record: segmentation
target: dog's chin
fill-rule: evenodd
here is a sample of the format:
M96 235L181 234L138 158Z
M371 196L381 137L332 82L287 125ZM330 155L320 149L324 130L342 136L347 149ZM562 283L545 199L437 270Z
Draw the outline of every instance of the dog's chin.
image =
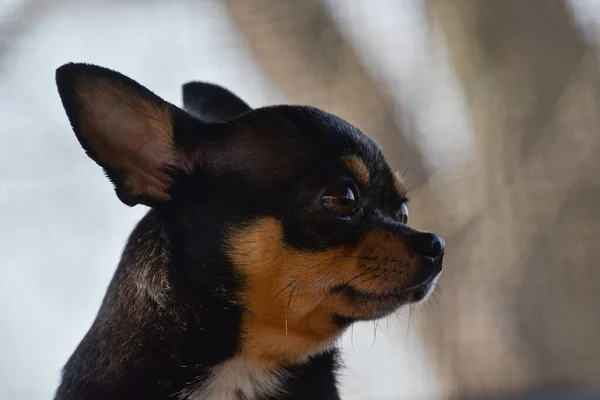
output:
M440 274L436 274L422 283L408 288L400 288L387 291L377 292L367 292L348 285L344 285L334 288L334 291L340 294L351 304L352 311L342 318L358 321L378 319L389 315L405 305L416 303L422 303L426 301L435 289Z

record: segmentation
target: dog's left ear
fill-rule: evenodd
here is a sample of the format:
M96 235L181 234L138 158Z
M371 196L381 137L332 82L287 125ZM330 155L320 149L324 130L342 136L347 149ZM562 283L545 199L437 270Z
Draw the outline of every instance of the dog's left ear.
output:
M152 206L171 200L170 189L174 183L172 171L186 171L186 159L182 151L176 144L174 127L181 118L191 118L182 110L160 98L138 83L119 73L99 66L71 63L58 68L56 72L56 80L61 100L74 131L80 143L90 157L103 168L115 187L116 192L121 201L130 206L140 203Z
M238 115L251 110L251 107L230 91L220 86L203 82L190 82L183 85L183 101L184 109L205 122L221 122L229 120Z

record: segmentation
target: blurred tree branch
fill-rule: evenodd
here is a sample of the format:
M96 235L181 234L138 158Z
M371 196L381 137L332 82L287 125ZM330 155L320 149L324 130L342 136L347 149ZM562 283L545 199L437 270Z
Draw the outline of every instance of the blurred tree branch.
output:
M421 155L407 137L397 122L397 117L393 112L389 99L376 81L369 75L352 47L342 36L328 11L320 1L312 0L298 1L258 0L253 1L227 0L226 4L235 23L246 39L253 54L272 81L282 89L291 102L314 105L349 120L377 140L394 167L401 169L410 168L410 186L418 186L424 182L426 174Z
M454 68L462 82L477 137L477 174L463 189L467 196L482 199L468 223L450 228L448 266L443 285L446 300L442 314L426 314L424 324L449 395L460 399L550 385L580 385L596 383L593 377L600 375L600 273L590 268L600 254L590 241L584 244L575 232L586 233L586 237L600 233L600 219L586 219L582 215L594 215L600 197L599 180L596 173L600 151L598 111L600 89L597 56L573 23L567 6L561 1L530 2L518 0L427 0L430 21L443 33L450 51Z

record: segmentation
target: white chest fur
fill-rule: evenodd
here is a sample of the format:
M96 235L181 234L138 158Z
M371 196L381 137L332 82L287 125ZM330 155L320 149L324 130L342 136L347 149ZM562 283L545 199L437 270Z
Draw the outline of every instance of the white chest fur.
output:
M246 360L240 357L236 357L218 365L211 371L206 380L197 385L193 385L183 394L182 399L189 400L251 400L268 395L274 395L282 392L282 385L285 378L284 374L276 371L266 369L256 361L252 361Z

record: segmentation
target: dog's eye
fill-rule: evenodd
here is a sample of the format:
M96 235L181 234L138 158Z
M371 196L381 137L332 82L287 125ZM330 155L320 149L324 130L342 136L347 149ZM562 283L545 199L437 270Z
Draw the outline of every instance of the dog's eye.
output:
M403 224L407 224L408 223L409 215L408 208L406 204L407 203L402 203L401 208L397 211L396 215L396 219Z
M338 185L327 190L321 198L321 203L324 208L339 217L344 218L348 218L354 214L356 206L356 199L353 190L346 185Z

